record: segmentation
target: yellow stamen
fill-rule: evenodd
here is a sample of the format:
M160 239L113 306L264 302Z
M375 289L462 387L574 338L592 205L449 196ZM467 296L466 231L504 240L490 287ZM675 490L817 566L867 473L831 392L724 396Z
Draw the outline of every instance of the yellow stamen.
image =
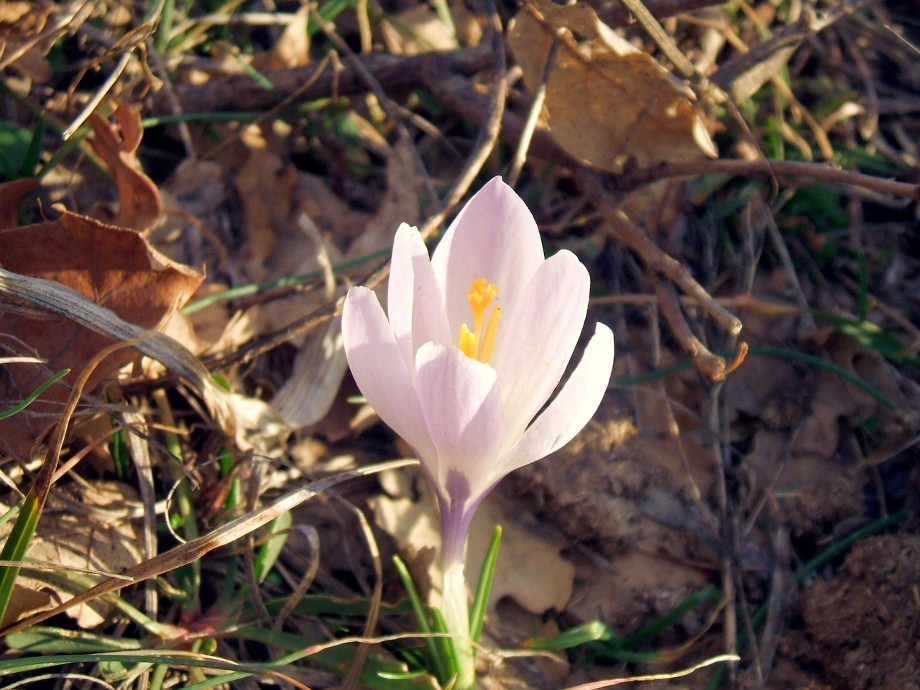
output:
M473 312L473 330L469 328L467 324L462 325L459 345L459 349L470 358L488 363L493 355L498 325L501 315L501 307L494 308L486 323L486 312L499 293L498 288L486 279L474 279L468 294L469 303Z
M472 282L471 290L468 293L468 298L475 317L474 323L475 325L474 331L477 335L481 334L481 330L485 313L498 293L497 287L485 279L477 279Z
M488 321L482 341L478 359L483 362L490 363L493 355L498 328L499 323L501 319L501 307L496 307L493 311Z
M470 331L466 324L462 324L461 330L459 348L464 354L473 359L476 359L477 351L477 346L476 337L474 333Z

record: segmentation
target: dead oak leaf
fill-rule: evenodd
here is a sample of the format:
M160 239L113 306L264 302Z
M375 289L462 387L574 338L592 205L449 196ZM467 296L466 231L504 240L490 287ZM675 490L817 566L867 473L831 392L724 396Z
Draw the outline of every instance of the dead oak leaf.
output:
M0 230L19 226L19 205L25 195L36 189L42 182L36 178L24 178L0 184Z
M523 71L525 84L534 93L539 87L554 40L561 42L548 80L544 110L553 138L571 155L594 167L617 172L631 160L642 167L665 161L683 161L718 154L700 115L691 102L692 94L649 55L637 50L601 23L593 9L584 5L558 6L547 0L531 0L518 12L509 28L508 40L515 57ZM580 34L588 43L581 45L574 40L572 32Z
M107 223L137 230L148 230L159 217L162 209L160 194L156 185L141 169L136 153L142 139L143 131L139 113L128 104L116 104L114 124L95 113L90 116L89 123L95 135L88 140L93 150L106 164L113 176L118 193L118 209L114 210L106 205L99 205L94 213Z
M61 283L114 312L123 319L143 328L156 329L194 293L203 278L196 270L166 259L136 231L107 225L93 219L66 212L58 220L0 231L0 262L7 271ZM0 311L0 330L5 336L2 345L13 353L39 356L47 361L45 366L21 365L7 368L0 382L0 398L7 405L20 401L53 372L67 367L73 370L63 383L72 385L81 369L112 340L66 319L33 313L26 315ZM59 384L50 389L26 411L0 422L0 448L21 458L28 457L33 443L51 422L68 395L68 386ZM97 370L90 382L90 389L125 363L137 360L139 356L130 348L109 357Z

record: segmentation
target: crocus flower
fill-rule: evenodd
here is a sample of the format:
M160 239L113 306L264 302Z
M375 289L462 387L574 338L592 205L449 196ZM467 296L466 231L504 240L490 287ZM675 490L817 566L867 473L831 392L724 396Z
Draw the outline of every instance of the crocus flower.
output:
M589 273L572 252L563 250L546 260L536 222L522 200L499 178L494 178L466 204L430 257L419 231L403 223L395 235L388 289L388 314L384 313L375 293L363 287L352 287L346 296L342 325L346 355L356 383L379 417L412 446L436 491L442 521L443 616L454 637L461 668L457 688L469 688L474 682L473 650L469 638L468 601L463 571L469 526L477 506L506 474L556 451L574 437L595 413L609 382L614 351L611 329L599 323L577 367L548 406L575 348L586 317L589 289Z

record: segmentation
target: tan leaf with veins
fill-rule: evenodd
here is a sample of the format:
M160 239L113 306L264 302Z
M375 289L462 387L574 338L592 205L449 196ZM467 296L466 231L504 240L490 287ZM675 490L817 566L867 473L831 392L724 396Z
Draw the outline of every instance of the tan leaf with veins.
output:
M79 585L69 588L59 581L67 570L114 574L135 565L141 560L139 520L106 514L106 508L124 512L125 504L138 503L131 487L117 482L96 482L79 487L79 496L67 496L62 492L53 493L30 544L26 559L54 567L54 569L24 570L18 580L12 608L3 622L4 627L16 620L69 599L74 592L85 588ZM92 628L102 623L110 606L100 601L75 607L67 612L81 628ZM9 521L0 527L0 540L5 540L14 521Z
M600 22L593 9L581 4L563 7L546 0L532 0L517 13L509 29L509 43L531 92L538 90L555 36L560 29L560 45L548 80L544 113L553 137L564 150L589 165L606 170L619 171L631 160L642 167L665 161L680 161L718 155L702 118L691 101L692 93L649 55L637 50ZM587 40L584 44L577 43L571 32L579 34Z

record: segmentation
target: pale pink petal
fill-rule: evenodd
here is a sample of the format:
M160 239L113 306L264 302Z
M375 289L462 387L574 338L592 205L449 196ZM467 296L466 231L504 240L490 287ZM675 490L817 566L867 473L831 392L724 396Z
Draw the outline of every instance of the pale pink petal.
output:
M473 196L450 226L434 252L432 263L442 289L453 341L458 341L461 325L465 323L471 326L472 315L467 295L473 280L485 279L495 284L501 292L496 303L512 307L544 259L540 236L535 220L525 204L509 186L496 176Z
M438 458L437 468L429 466L429 471L442 492L446 491L448 475L452 468L469 481L471 501L478 497L478 493L488 488L485 483L500 452L504 436L501 399L494 370L488 365L469 358L455 348L425 343L417 352L416 390L428 430Z
M596 411L607 388L612 370L614 351L613 334L607 326L598 324L580 362L557 396L527 430L519 442L500 462L501 476L542 458L568 443L590 420Z
M414 379L415 361L415 351L426 342L445 344L450 342L451 337L443 304L443 299L431 265L427 249L417 229L404 223L398 229L395 237L388 286L388 303L387 308L391 327L407 367Z
M495 353L492 363L498 374L509 430L521 434L556 388L572 355L583 327L587 310L590 280L587 270L571 252L563 250L544 262L534 276L514 311L504 310Z
M392 331L375 293L363 287L352 287L346 295L342 320L343 342L348 363L359 389L383 421L412 446L421 457L432 455L434 451L409 374Z

